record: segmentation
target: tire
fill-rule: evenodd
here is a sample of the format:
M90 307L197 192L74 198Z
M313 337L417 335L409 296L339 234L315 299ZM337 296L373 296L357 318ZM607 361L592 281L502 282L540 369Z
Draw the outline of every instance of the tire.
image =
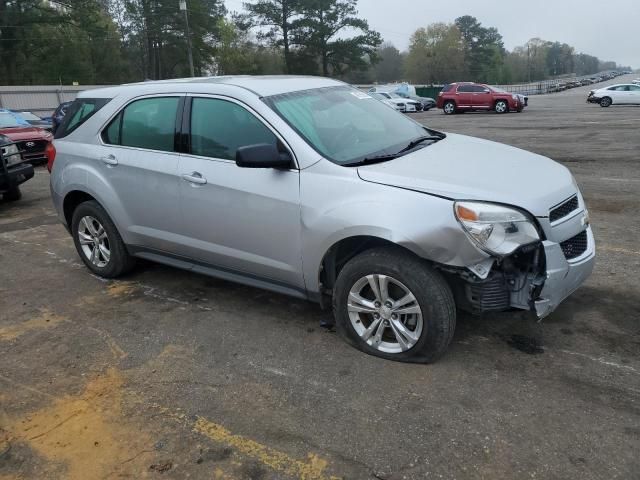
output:
M115 225L101 205L95 201L87 201L79 205L73 212L71 230L77 252L87 268L97 275L106 278L115 278L124 274L131 270L135 264L134 258L130 256L122 239ZM108 259L105 252L109 252Z
M425 262L407 252L394 248L377 248L364 252L350 260L341 270L334 288L333 305L337 331L347 342L366 353L394 361L422 363L434 362L444 354L453 336L456 320L455 304L451 290L443 278ZM371 287L371 280L380 287L383 283L387 285L389 303L385 305L384 293L376 295ZM410 335L398 335L399 328ZM403 310L411 313L394 313ZM401 304L399 300L411 299ZM365 303L359 304L357 299Z
M600 106L605 108L610 106L612 103L612 99L609 97L603 97L600 101Z
M444 103L443 108L443 112L447 115L451 115L456 113L456 105L454 101L448 101Z
M22 196L19 186L16 186L11 188L11 189L4 193L2 197L4 202L12 202L20 200Z
M494 106L494 111L495 109L496 113L501 114L508 113L509 111L509 105L507 101L503 100L497 100Z

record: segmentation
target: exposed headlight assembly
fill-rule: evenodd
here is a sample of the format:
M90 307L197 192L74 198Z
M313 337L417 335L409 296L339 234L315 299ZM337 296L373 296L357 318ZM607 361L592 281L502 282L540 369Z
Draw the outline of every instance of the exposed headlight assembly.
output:
M11 166L20 163L22 159L16 144L12 144L5 146L1 147L3 156L6 160L6 165Z
M502 257L509 255L520 247L541 240L538 231L531 218L522 212L518 210L496 204L480 202L470 202L464 201L454 203L454 212L463 229L474 243L481 249L490 254Z

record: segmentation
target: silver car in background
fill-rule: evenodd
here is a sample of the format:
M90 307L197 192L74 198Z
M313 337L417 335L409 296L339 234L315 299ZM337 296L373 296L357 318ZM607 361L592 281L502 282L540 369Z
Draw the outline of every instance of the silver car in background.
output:
M52 199L61 220L71 233L80 257L92 273L109 278L125 274L141 258L313 301L333 308L337 329L347 341L366 352L396 361L433 362L444 353L454 334L457 308L476 313L516 308L534 312L540 319L550 313L590 275L594 263L595 245L584 200L569 170L552 160L505 145L426 128L358 90L335 80L310 77L218 77L142 83L82 92L73 104L56 134L56 155L50 161Z

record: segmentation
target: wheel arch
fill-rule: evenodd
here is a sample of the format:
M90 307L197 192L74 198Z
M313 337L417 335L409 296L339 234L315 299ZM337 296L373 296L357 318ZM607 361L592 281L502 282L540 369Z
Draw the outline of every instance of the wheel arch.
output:
M81 190L72 190L66 194L63 200L63 214L67 225L70 230L72 221L73 213L78 206L82 203L89 201L97 201L96 198L85 191Z
M419 253L404 245L402 245L384 237L366 234L345 237L333 243L325 252L319 265L317 274L318 282L320 289L319 301L323 307L330 303L325 303L325 296L329 295L334 286L339 273L349 260L364 252L373 248L386 247L409 253L419 259L427 262Z

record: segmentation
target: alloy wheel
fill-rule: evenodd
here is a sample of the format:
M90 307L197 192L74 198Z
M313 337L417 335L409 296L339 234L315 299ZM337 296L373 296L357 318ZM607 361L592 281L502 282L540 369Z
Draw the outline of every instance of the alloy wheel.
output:
M417 300L413 293L404 284L390 276L378 274L371 274L363 277L356 281L349 293L347 308L352 327L362 340L372 347L384 353L400 353L411 349L419 340L424 326L422 312Z
M455 108L454 104L449 102L450 103L445 104L444 109L445 113L450 114L454 112Z
M505 113L507 109L507 105L506 102L502 101L500 101L496 103L495 109L497 113Z
M91 216L85 216L79 221L77 235L83 253L90 262L97 267L104 268L109 262L111 254L109 240L106 232L102 224L95 218Z

